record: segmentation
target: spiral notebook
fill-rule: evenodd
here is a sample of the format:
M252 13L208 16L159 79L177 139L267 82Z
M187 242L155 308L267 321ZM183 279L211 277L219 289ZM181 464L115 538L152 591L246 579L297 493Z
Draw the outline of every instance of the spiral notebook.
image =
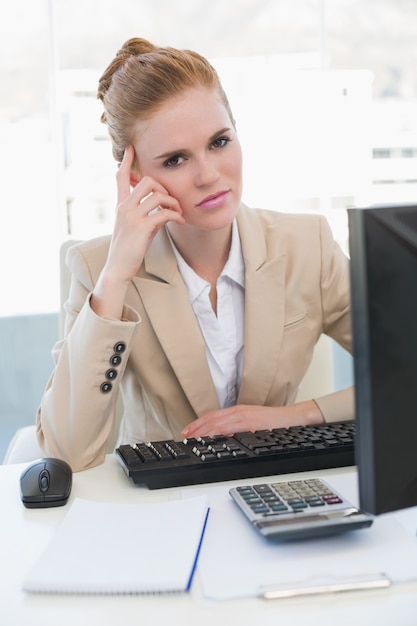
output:
M54 537L26 577L23 584L24 591L32 593L94 594L126 594L177 593L189 591L195 570L208 515L207 501L203 495L191 499L139 504L105 503L75 499Z

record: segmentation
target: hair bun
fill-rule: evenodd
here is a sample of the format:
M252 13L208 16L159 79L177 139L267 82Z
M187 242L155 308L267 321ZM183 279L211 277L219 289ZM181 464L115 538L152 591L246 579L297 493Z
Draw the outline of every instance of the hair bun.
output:
M114 74L122 67L129 58L134 57L154 51L157 47L145 39L141 38L132 38L127 40L116 54L113 60L104 72L99 81L97 95L98 99L103 100L104 96L109 88ZM104 112L100 120L105 123L106 119Z
M156 47L147 40L142 38L131 38L124 43L120 50L116 53L116 58L121 57L125 60L130 57L148 53L156 49Z

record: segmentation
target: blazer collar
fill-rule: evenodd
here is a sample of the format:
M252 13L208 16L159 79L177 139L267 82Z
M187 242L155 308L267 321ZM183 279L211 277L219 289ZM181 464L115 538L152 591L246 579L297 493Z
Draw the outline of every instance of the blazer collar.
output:
M192 308L189 303L187 291L181 276L165 229L160 229L154 239L145 257L144 266L133 280L137 288L151 324L166 355L192 407L198 416L214 408L219 408L217 395L207 362L204 342Z

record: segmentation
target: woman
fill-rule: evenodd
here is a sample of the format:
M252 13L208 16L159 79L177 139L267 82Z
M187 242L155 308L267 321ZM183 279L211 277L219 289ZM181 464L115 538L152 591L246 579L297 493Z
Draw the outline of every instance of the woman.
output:
M46 454L65 458L75 471L102 463L113 427L117 394L121 391L125 409L119 441L128 442L199 436L348 419L353 415L352 389L294 405L297 388L311 360L314 345L323 331L349 350L351 346L348 261L334 241L324 217L294 215L251 209L242 204L242 155L231 110L216 73L207 60L193 52L155 47L143 39L128 40L100 79L98 95L104 105L103 121L107 124L117 168L117 212L112 236L99 238L72 248L67 258L73 277L68 303L65 339L54 348L56 367L46 388L37 417L38 439Z

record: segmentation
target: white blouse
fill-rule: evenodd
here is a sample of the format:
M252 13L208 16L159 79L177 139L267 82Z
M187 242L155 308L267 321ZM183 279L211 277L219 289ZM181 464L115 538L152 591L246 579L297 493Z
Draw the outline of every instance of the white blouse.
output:
M207 281L197 275L181 256L171 238L170 239L180 272L186 286L191 303L202 333L206 346L206 355L211 374L217 393L219 404L222 408L231 406L236 404L237 399L242 380L244 357L245 277L245 269L240 240L236 219L233 223L231 247L228 259L217 281L217 317L214 312L209 299L210 285Z

